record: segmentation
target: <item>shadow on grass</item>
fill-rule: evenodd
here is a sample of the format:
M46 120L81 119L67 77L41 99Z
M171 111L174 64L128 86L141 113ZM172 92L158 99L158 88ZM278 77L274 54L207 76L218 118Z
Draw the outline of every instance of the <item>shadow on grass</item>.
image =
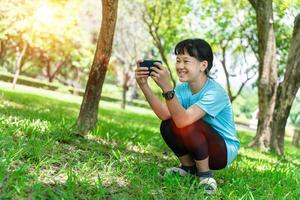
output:
M2 133L0 144L6 162L2 163L3 168L0 186L1 193L11 198L39 195L51 198L51 195L58 195L62 197L69 194L71 199L73 194L85 194L91 198L95 195L100 199L104 192L106 196L121 193L131 195L128 191L132 181L127 179L133 174L141 175L141 165L147 165L151 164L150 171L157 172L157 164L169 161L163 155L154 151L155 148L146 149L137 143L149 144L144 135L152 132L147 123L147 119L152 122L153 118L131 113L120 113L112 116L109 110L102 110L101 123L93 134L97 136L84 138L74 136L69 132L75 119L74 108L78 105L67 105L63 102L53 106L51 100L47 103L48 98L39 99L36 108L34 101L20 96L20 98L13 99L1 98L0 103L5 101L6 106L0 107L1 119L0 126ZM67 174L70 169L76 175L78 184L72 185L68 181L72 175L63 176L62 180L50 181L59 178L61 174ZM121 189L124 185L128 190ZM49 184L42 180L38 179L48 180ZM15 187L16 181L19 186ZM44 192L38 193L39 189ZM98 180L98 176L103 178Z
M14 145L3 145L2 151L13 151L12 157L8 156L9 161L5 167L6 169L4 178L1 181L3 185L9 185L4 188L0 188L4 194L9 195L13 191L19 195L23 193L23 197L28 194L34 195L36 189L46 192L38 194L52 197L56 195L63 197L66 195L72 199L72 194L83 198L82 194L86 194L91 198L96 194L101 196L103 192L107 196L122 193L123 196L131 190L128 190L131 186L132 181L128 180L130 174L140 175L144 173L142 165L147 166L151 163L155 165L163 160L167 160L160 154L152 152L140 152L131 150L126 147L115 142L103 140L103 139L91 136L87 138L79 137L75 137L66 131L61 132L61 129L57 131L53 130L44 142L44 135L35 134L29 135L25 141L21 136L15 134L12 138ZM19 182L22 187L16 189L11 182ZM70 183L69 179L72 179L74 183ZM159 175L152 173L153 177ZM23 149L17 154L18 149ZM104 178L102 182L100 177ZM72 173L68 173L71 169ZM25 179L20 177L28 177Z
M0 108L0 127L1 131L0 140L0 153L1 157L0 164L0 193L11 198L44 198L54 199L58 197L68 199L109 199L113 198L128 199L191 199L202 198L197 193L196 183L187 179L168 178L164 180L160 179L159 172L167 167L172 166L176 161L160 137L158 130L159 122L152 117L137 113L108 109L100 109L100 120L95 131L85 138L77 137L70 133L70 129L75 121L79 105L33 95L25 96L5 93L5 96L0 96L0 105L4 102ZM252 155L252 150L238 156L232 166L217 173L217 179L223 179L224 183L219 183L221 191L215 199L230 199L230 193L234 194L233 199L249 194L249 198L254 197L266 199L278 199L292 191L296 191L299 181L298 166L281 162L277 164L269 160L274 158L269 154L259 152ZM242 146L246 146L253 136L245 132L239 132ZM165 151L171 154L164 155ZM269 159L263 159L263 155Z

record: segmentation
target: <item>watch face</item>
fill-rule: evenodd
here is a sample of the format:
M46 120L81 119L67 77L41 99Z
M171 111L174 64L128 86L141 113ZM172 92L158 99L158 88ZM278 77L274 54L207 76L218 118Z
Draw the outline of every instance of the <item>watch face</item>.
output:
M163 94L163 96L164 96L166 100L170 100L174 97L175 93L175 91L173 90L171 91L169 91Z

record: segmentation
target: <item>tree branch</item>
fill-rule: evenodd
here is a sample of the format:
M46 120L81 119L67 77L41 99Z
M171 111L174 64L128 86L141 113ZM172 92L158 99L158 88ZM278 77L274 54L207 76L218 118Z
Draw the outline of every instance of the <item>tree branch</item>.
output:
M257 0L249 0L250 3L255 10L257 9Z

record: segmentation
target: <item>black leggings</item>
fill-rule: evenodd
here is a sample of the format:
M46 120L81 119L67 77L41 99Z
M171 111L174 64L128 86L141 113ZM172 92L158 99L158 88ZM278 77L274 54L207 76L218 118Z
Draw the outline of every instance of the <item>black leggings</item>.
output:
M225 168L227 164L227 152L225 143L223 138L209 125L205 121L201 119L183 128L177 128L174 122L170 119L168 120L162 121L160 129L161 134L163 138L166 143L175 154L178 157L184 156L189 154L194 160L203 160L209 156L209 168L215 170Z

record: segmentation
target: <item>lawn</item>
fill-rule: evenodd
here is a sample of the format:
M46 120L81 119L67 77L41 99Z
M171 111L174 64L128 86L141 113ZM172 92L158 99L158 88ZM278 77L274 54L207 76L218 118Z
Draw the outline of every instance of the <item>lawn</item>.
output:
M300 151L291 145L289 141L286 142L286 155L284 159L279 159L275 155L246 147L253 135L246 131L238 131L242 146L237 160L229 167L224 170L215 172L215 176L218 183L218 193L211 197L205 196L202 190L197 187L198 181L195 177L161 176L165 168L178 165L176 158L162 141L159 132L159 121L148 109L129 106L127 110L120 110L120 105L104 101L100 103L99 121L96 129L85 138L77 137L70 132L71 128L75 121L80 107L80 98L64 100L58 95L54 97L22 91L13 91L1 88L0 93L0 199L160 199L292 199L300 199Z

